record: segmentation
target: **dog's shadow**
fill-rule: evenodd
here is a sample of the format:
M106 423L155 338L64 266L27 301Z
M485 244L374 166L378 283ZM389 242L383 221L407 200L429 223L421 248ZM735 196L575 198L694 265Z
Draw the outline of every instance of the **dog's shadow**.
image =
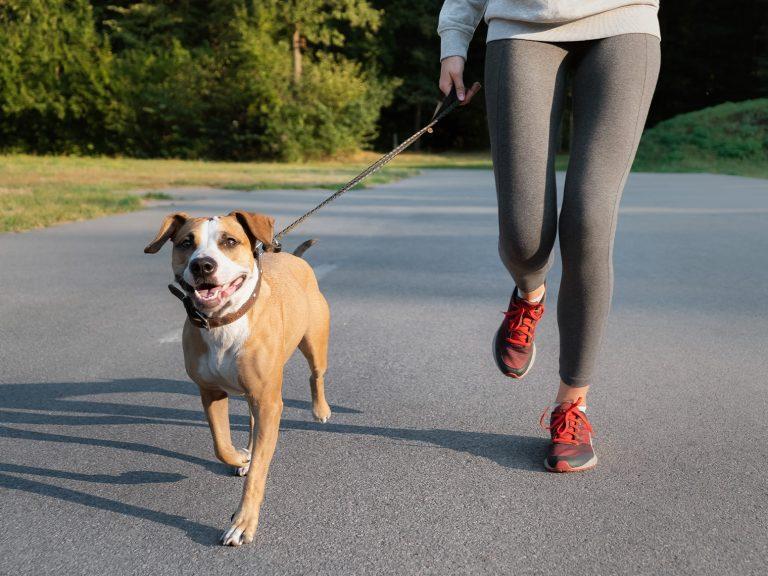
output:
M78 436L26 429L31 425L61 425L65 426L155 424L208 428L201 410L197 410L115 402L107 402L85 399L102 394L117 394L158 392L197 396L197 390L189 381L142 379L125 379L82 383L7 384L0 387L0 437L120 449L172 458L196 465L218 474L230 474L229 468L214 460L139 442ZM492 460L503 467L537 472L546 444L543 438L441 429L417 429L334 423L319 424L306 420L283 418L280 429L378 437L445 448ZM184 479L182 475L147 471L129 471L116 476L100 474L83 474L0 462L0 486L55 498L153 521L185 530L195 542L210 544L216 539L217 529L194 522L183 517L123 503L87 493L40 482L39 477L63 478L103 484L143 484L176 482ZM231 420L233 429L248 430L248 416L233 414ZM310 410L312 405L307 401L284 399L285 407ZM335 414L356 414L361 412L347 407L331 405ZM17 474L35 476L35 481L22 477Z

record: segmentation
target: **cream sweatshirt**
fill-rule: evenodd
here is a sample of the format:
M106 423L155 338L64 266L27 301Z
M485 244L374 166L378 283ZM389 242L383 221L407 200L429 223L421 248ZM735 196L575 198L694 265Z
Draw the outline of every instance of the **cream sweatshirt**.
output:
M512 38L553 42L563 42L595 39L630 33L647 33L660 38L658 16L659 0L445 0L439 16L438 31L441 38L441 59L455 55L466 57L467 49L476 28L483 16L488 25L487 41Z

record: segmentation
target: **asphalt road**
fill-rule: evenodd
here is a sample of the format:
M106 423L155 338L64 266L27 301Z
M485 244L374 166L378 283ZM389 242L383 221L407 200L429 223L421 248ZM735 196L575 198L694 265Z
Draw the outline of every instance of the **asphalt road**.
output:
M165 287L170 275L168 250L152 257L141 252L165 213L179 208L204 216L239 208L270 213L283 225L322 198L328 191L178 191L178 198L141 212L0 237L0 574L687 574L765 574L768 569L768 181L704 175L632 175L625 195L616 246L616 294L601 364L589 402L600 465L585 475L552 475L541 470L546 434L538 428L539 413L552 399L557 380L557 331L552 307L539 330L537 367L519 384L497 375L489 349L512 285L497 257L495 203L489 171L427 171L417 178L350 194L311 220L285 243L290 247L311 236L321 239L307 254L332 309L331 363L325 387L335 415L326 426L311 421L306 365L298 353L286 368L284 418L255 543L235 550L215 543L238 504L242 481L216 462L195 388L185 377L178 337L185 313ZM236 401L232 418L236 442L245 444L246 404ZM554 298L561 270L556 266L549 281Z

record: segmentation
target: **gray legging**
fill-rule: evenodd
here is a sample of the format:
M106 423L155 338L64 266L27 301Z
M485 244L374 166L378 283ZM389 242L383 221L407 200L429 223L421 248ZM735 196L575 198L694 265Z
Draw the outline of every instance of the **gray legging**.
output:
M501 258L521 290L531 292L542 284L552 263L551 255L558 228L555 176L555 160L568 72L573 76L573 131L562 208L559 218L559 235L563 272L559 292L557 314L560 336L560 376L568 386L586 386L594 369L612 297L613 282L612 253L619 202L645 122L658 75L660 56L659 39L647 34L627 34L597 40L557 43L513 39L492 41L487 46L485 82L490 135L498 201L500 234L499 247Z

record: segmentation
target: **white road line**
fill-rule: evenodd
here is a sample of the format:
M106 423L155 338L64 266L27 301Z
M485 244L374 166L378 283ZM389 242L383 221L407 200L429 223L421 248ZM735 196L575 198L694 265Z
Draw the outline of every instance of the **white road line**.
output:
M166 343L172 343L181 342L182 337L182 333L181 329L168 333L159 339L159 343L163 344Z
M315 275L318 280L322 278L332 271L336 269L338 266L334 264L318 264L320 265L313 266L313 268Z

